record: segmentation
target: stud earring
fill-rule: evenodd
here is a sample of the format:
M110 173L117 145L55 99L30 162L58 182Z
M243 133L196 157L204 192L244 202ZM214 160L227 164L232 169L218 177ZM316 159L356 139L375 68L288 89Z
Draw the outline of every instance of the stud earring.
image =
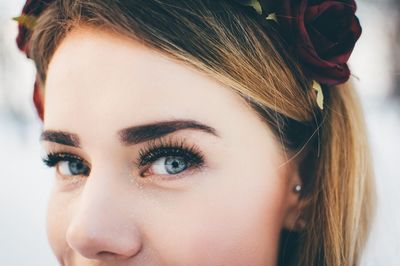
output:
M294 192L298 193L302 190L302 186L298 184L298 186L297 184L294 188Z

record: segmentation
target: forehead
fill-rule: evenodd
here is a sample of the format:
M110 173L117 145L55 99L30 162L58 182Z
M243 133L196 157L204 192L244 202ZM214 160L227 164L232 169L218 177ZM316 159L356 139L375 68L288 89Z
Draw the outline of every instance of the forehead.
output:
M265 140L267 135L272 136L273 134L265 123L260 121L253 109L235 92L209 76L180 61L171 58L132 39L109 32L91 28L76 28L67 35L55 52L49 65L45 87L45 106L44 129L61 130L77 133L86 142L107 140L119 130L127 127L159 121L179 119L184 120L197 120L216 129L224 135L230 131L232 140L248 135L254 136L258 141Z
M206 106L219 105L223 102L227 104L242 104L240 98L229 89L224 87L204 74L189 67L181 62L172 59L131 39L104 31L88 28L77 28L68 34L57 49L49 65L46 84L45 101L45 123L55 125L60 117L71 116L72 110L80 111L78 119L92 119L101 115L102 120L113 119L117 116L123 120L127 113L138 121L142 118L158 118L162 115L168 116L178 114L196 115L193 110L201 111L207 115L207 110L211 113L216 110L204 108Z

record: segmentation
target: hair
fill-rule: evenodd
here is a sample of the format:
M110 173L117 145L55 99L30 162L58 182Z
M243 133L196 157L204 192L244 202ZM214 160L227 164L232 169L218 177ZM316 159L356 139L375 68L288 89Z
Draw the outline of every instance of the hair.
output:
M39 81L43 90L48 66L54 51L69 31L80 26L89 26L127 36L203 72L240 95L271 128L277 141L281 142L282 149L293 158L297 156L301 158L300 173L304 189L301 195L302 211L301 215L307 226L299 232L282 230L278 260L278 265L357 265L370 228L374 207L373 174L364 118L357 93L349 83L329 87L323 86L324 110L317 108L314 92L311 88L311 80L304 74L296 56L290 54L286 44L274 26L261 25L250 10L228 0L187 0L183 1L165 0L106 1L102 0L55 0L40 16L31 36L29 55L35 62Z

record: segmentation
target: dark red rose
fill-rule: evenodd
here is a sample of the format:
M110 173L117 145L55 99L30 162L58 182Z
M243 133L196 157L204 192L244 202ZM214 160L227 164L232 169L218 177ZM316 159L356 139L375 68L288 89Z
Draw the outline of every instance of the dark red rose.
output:
M358 18L355 16L356 4L354 0L289 0L285 1L279 1L276 12L277 18L282 31L282 35L286 38L298 56L303 68L308 75L319 82L328 85L333 85L345 82L349 79L350 73L347 62L362 31Z

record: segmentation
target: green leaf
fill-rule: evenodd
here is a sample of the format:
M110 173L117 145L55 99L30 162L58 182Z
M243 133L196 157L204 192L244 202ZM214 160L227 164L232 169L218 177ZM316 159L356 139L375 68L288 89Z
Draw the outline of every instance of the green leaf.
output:
M322 111L323 109L323 104L324 98L321 85L317 82L318 81L313 80L313 84L312 86L315 91L316 89L317 95L317 104Z
M272 20L276 22L278 22L277 18L276 13L271 13L265 18L268 20Z
M235 1L242 5L247 6L253 7L260 16L262 13L262 7L258 0L238 0L240 1Z
M36 16L28 15L22 15L20 16L11 18L14 20L23 25L27 28L31 30L33 30L34 27L36 23L37 19L37 17Z

